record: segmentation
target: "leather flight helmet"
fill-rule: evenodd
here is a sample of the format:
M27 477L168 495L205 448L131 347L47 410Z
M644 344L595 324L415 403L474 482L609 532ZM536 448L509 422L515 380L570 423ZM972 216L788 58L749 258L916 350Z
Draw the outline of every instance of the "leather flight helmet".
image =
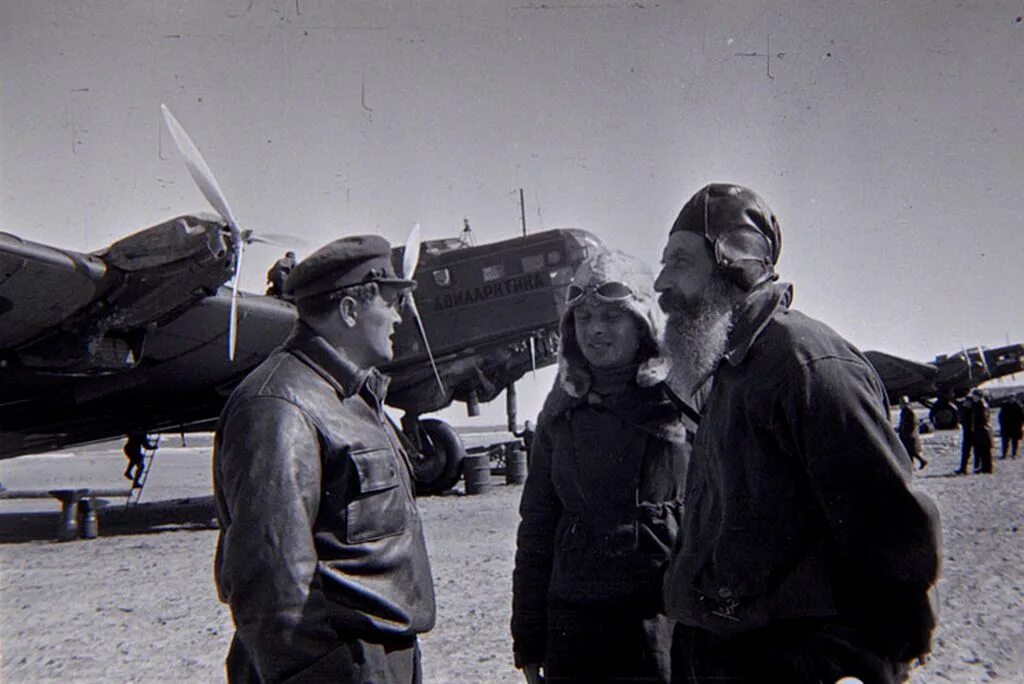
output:
M752 190L735 184L712 183L699 190L683 207L669 234L684 230L702 235L709 243L718 267L724 272L744 291L748 291L768 281L779 278L774 268L781 250L781 231L776 217L763 198Z

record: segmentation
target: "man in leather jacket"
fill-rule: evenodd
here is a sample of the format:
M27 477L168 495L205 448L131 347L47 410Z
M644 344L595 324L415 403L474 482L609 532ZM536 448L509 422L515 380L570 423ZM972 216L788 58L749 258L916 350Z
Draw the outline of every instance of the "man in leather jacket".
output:
M387 241L374 235L335 240L298 264L286 282L286 293L295 299L300 314L290 337L242 382L227 401L217 428L214 447L214 485L220 528L214 571L220 597L230 605L236 632L227 657L227 675L230 682L421 682L417 635L432 628L435 617L433 585L407 457L398 433L382 409L387 382L374 368L392 359L392 336L403 297L416 283L395 277Z
M655 288L669 317L665 341L674 365L670 384L701 413L689 469L683 526L665 580L666 613L677 622L673 646L673 679L680 682L834 682L848 675L870 683L898 682L906 676L909 662L928 652L935 618L929 594L939 572L939 519L934 502L910 487L911 466L889 421L885 390L872 366L857 349L825 325L790 308L792 285L773 282L782 237L775 217L759 195L741 186L713 183L688 200L672 228Z

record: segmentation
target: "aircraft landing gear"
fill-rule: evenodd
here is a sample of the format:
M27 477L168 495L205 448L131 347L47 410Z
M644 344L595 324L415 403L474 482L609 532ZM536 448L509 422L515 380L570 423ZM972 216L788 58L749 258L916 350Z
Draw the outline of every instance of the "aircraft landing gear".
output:
M455 486L461 475L462 461L466 454L465 449L457 432L449 424L437 419L423 419L407 414L401 419L403 430L419 451L412 455L413 471L418 495L438 494Z
M929 412L929 420L935 428L940 430L955 429L959 424L957 408L947 400L942 399L938 399L931 406Z

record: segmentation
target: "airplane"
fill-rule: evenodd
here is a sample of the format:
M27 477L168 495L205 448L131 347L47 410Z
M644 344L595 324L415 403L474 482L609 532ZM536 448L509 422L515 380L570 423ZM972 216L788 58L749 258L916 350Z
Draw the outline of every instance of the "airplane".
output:
M958 426L957 410L953 400L964 397L974 388L990 380L1024 371L1024 344L1013 344L992 349L977 347L935 357L934 361L922 363L902 358L878 351L865 351L864 353L881 377L890 402L896 403L902 395L929 408L929 419L936 429L952 429Z
M236 245L227 226L213 218L186 214L133 234L95 253L80 253L28 241L0 232L0 459L129 434L210 430L233 387L286 338L296 317L295 306L282 298L239 292L237 346L234 362L225 353L232 293L224 284L231 276ZM581 229L557 229L472 247L456 239L424 240L415 277L421 317L434 355L440 385L412 317L406 315L394 334L395 359L381 369L392 377L387 404L405 412L401 422L406 435L422 450L415 467L420 492L433 493L455 485L463 452L457 433L441 420L418 418L459 400L472 414L532 369L554 364L566 289L576 267L603 244L595 236ZM392 255L398 269L405 248L397 246Z
M293 304L280 298L238 291L236 276L245 244L255 236L239 229L208 168L193 146L191 159L179 143L193 176L219 216L185 214L128 236L97 252L83 253L29 241L0 232L0 460L129 434L211 430L232 388L288 336L297 315ZM405 315L394 336L395 358L380 369L392 377L387 404L405 412L400 426L415 448L413 462L418 494L446 491L457 482L465 450L456 431L439 419L419 417L459 401L475 416L479 403L491 400L529 371L556 362L558 327L572 273L588 256L605 248L599 238L582 229L564 227L473 247L462 239L414 240L392 251L396 270L417 280L418 315Z

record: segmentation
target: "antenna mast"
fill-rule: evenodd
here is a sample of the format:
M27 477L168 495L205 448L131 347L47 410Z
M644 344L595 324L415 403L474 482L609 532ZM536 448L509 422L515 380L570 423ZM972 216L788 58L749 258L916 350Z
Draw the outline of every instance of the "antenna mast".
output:
M520 188L519 191L520 206L521 212L521 220L523 236L526 237L527 233L525 214L524 192L522 188Z

